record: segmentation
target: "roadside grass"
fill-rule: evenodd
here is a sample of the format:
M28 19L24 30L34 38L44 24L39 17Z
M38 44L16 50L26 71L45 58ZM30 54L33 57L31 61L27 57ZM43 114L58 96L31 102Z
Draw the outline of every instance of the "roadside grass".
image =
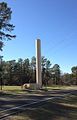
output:
M17 90L21 90L21 86L3 86L3 90L6 91L10 91Z
M40 106L35 107L33 108L29 108L20 113L9 118L9 120L45 120L43 119L48 120L77 120L77 93L70 93L70 94L62 98L56 98L49 101L44 104L43 104ZM6 94L2 93L0 93L0 97L5 95L6 97L5 96L6 100L8 96L11 96L13 99L13 93L21 94L26 93L30 93L25 90L23 90L22 91L21 86L4 86L3 88L3 92L4 90ZM77 87L73 86L50 86L52 87L47 87L44 89L51 90L68 90L77 89ZM35 92L31 92L32 94ZM38 93L37 91L36 93Z
M66 90L73 89L77 89L77 86L73 85L75 86L71 85L73 86L69 86L57 85L51 85L53 86L49 86L43 87L43 89L52 90L56 90L60 89L61 90L65 89ZM22 86L4 86L2 87L4 91L13 91L22 90L21 87ZM0 85L0 87L1 87L1 86Z
M21 86L3 86L2 88L2 92L6 92L17 93L23 93L24 92L21 88Z
M28 94L36 93L36 94L48 91L49 90L77 90L77 86L66 86L56 85L52 85L54 86L44 87L43 87L41 91L35 90L33 91L29 90L25 90L20 87L22 86L4 86L2 87L2 91L0 89L0 92L5 92L8 93L9 92L13 94L15 93L16 94L22 94L27 93L25 94L30 93ZM0 87L1 87L1 86L0 85Z
M63 105L67 105L68 106L77 108L77 93L73 93L69 95L66 95L64 98L55 100L55 102L57 102ZM53 102L54 102L54 101L53 100Z
M10 119L8 120L77 120L77 93L75 94L71 95L73 94L67 96L63 98L58 99L54 99L49 101L44 104L41 104L43 105L37 107L31 108L26 109L25 111L20 113L17 115L10 117Z
M17 94L24 94L25 93L32 94L36 93L37 94L41 92L37 90L26 89L22 89L21 86L4 86L3 85L2 90L0 90L1 93L6 92L6 93ZM0 87L1 87L1 86L0 85Z
M77 90L77 86L75 85L68 86L60 85L53 85L51 86L43 87L44 89L51 90L73 90L71 89L75 90L73 89Z

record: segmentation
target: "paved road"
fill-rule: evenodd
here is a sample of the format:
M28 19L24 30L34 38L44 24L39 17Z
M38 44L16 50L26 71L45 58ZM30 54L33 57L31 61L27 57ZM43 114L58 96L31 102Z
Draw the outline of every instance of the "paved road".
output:
M18 106L23 106L24 108L24 104L27 108L27 105L30 105L28 104L32 105L34 103L38 103L39 101L43 101L51 98L52 99L60 97L64 97L62 96L72 93L72 94L76 94L77 92L77 90L54 90L50 91L46 91L48 92L43 91L33 92L31 92L31 90L29 94L20 94L6 93L0 93L0 116L2 116L6 114L7 113L11 112L12 109L12 112L16 111L16 110L12 108L17 108ZM20 109L21 107L18 108Z
M53 91L41 92L37 92L39 93L33 92L32 92L28 94L19 94L5 93L0 94L0 111L3 110L8 109L12 107L14 107L25 104L32 103L32 102L42 100L46 98L52 97L56 97L63 96L63 95L68 94L72 92L73 93L77 93L77 90L51 90Z

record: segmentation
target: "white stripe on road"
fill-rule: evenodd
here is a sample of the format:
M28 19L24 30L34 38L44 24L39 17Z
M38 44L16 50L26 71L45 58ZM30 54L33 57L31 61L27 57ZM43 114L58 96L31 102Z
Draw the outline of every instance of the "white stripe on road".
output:
M19 106L7 109L0 112L1 113L13 110L16 110L23 107L27 107L31 105L37 104L43 102L56 98L61 98L65 96L71 94L69 93L65 94L63 96L53 97L45 98L42 100L41 100L27 104L26 104ZM5 118L1 118L3 117L7 117L14 114L14 113L18 113L16 112L11 112L13 113L6 114L0 117L1 120ZM26 109L25 108L25 110L26 110Z
M0 112L1 113L12 110L20 108L25 106L26 107L30 105L31 105L42 102L50 100L56 98L61 98L69 94L70 93L66 94L65 94L62 96L55 97L54 95L54 97L44 98L43 100L35 101L35 102L22 105L15 107L4 110ZM31 99L34 100L36 99Z

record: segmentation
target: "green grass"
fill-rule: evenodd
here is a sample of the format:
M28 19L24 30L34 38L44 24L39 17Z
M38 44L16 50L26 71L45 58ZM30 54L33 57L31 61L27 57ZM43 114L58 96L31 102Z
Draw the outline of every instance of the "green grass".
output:
M21 86L3 86L2 91L2 92L6 92L6 93L10 92L12 94L17 93L15 94L20 94L27 93L27 91L23 91L25 90L21 89ZM1 91L1 90L0 89L0 91Z
M17 93L21 92L22 91L21 86L3 86L2 91L10 92Z
M77 86L66 86L56 85L52 85L54 86L42 87L45 89L50 90L55 89L53 90L60 89L60 90L63 89L67 89L65 90L72 89L77 89ZM4 86L2 87L4 91L8 91L17 90L21 90L21 86Z
M2 87L4 91L17 90L21 90L21 86L4 86Z
M77 99L77 94L73 95L71 94L70 96L66 97L63 99L59 99L51 100L40 106L34 108L30 108L21 113L20 113L17 115L10 118L10 120L77 120L77 101L76 103ZM71 106L71 102L72 104L74 106ZM68 104L69 102L69 106ZM65 103L67 104L64 104Z
M73 85L75 86L71 85L73 86L67 86L57 85L54 85L50 86L44 87L45 89L50 90L70 90L74 89L77 90L77 86Z
M27 93L28 91L23 90L22 91L21 86L3 86L2 89L2 91L10 92L15 93L24 94L22 93ZM70 90L75 89L76 91L77 87L77 86L59 86L61 85L55 86L56 85L48 87L43 87L44 91L53 90Z
M4 91L17 90L21 90L21 86L2 86L2 90ZM1 86L0 85L0 87L1 87Z
M54 100L57 102L63 105L66 105L72 107L76 107L77 109L77 92L76 94L72 94L67 96L62 99L60 99Z
M54 99L50 101L46 102L47 103L40 106L33 108L29 108L23 112L18 114L19 115L16 115L12 117L11 116L9 120L77 120L77 93L75 94L71 94L60 99ZM13 98L13 93L18 93L16 94L21 93L21 94L23 93L27 93L27 92L22 90L21 87L22 86L4 86L3 89L3 91L6 91L6 93L10 92L11 94L5 94L5 98L7 99L7 97L12 96ZM44 89L53 90L66 90L77 89L77 87L75 86L50 86L52 87L47 87ZM3 98L4 94L1 95L0 93L0 97L2 96ZM33 95L33 92L32 93Z

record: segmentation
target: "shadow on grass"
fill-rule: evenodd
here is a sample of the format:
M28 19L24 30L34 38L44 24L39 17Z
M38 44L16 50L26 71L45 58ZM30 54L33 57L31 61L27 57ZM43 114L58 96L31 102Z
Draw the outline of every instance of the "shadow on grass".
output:
M14 95L13 92L9 92L1 91L0 93L0 97L6 96L4 97L10 96L11 97L16 96L18 95Z
M61 105L57 103L50 102L46 102L46 104L45 104L40 107L39 106L34 108L30 108L25 111L22 113L20 115L22 119L14 119L17 120L77 120L77 109L75 108L69 107L62 105Z
M76 104L77 96L77 91L75 91L70 95L72 96L67 97L67 100L66 97L62 99L60 99L60 101L56 99L53 100L45 103L46 104L36 105L34 107L30 108L23 112L19 114L18 113L18 117L21 117L21 119L19 118L15 118L17 119L12 118L11 120L77 120L77 108L72 107L70 106L58 104L64 101L65 104L65 100L69 102L67 103L71 103L70 100L71 99L74 104ZM2 93L1 92L0 97L3 96L1 97L5 96L6 100L5 98L5 100L0 101L1 102L0 104L0 108L1 106L4 107L8 107L7 104L9 105L13 105L15 106L19 104L23 104L24 100L20 100L21 99L18 97L22 97L18 95L19 96L11 94L7 93ZM41 99L47 96L46 94L46 96L42 96L38 95L39 96L34 95L30 96L32 95L27 95L25 96L28 100L27 101L32 98L33 99ZM17 101L9 100L7 98L9 97L10 98L17 97L15 98L19 98L20 99L18 100ZM63 92L59 91L59 95L61 93L63 93L64 95L65 91ZM56 95L56 92L55 93ZM26 100L25 101L26 103Z
M69 96L67 96L62 99L57 99L56 102L61 103L63 103L71 106L72 105L76 107L77 107L77 94L73 95L72 94Z

